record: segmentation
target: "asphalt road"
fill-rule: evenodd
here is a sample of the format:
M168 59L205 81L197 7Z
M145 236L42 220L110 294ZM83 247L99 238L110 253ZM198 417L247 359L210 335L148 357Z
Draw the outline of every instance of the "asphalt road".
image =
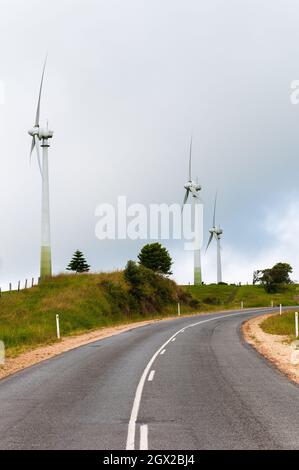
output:
M0 382L0 449L211 449L299 449L299 388L277 371L253 349L244 343L240 334L240 325L247 318L258 315L256 311L243 312L231 314L202 315L161 322L135 329L76 349L20 372Z

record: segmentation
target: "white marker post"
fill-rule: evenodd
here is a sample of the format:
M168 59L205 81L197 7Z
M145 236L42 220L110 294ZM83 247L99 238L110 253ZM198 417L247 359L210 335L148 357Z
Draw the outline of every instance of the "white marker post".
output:
M297 339L299 335L298 326L298 312L295 312L295 335Z
M178 304L178 316L180 316L181 315L180 304L179 302Z
M56 324L57 334L57 338L60 339L60 327L59 320L59 316L57 313L56 318Z
M244 303L245 302L241 301L241 309L245 308L244 307Z
M0 365L4 365L5 363L5 345L3 341L1 339L0 342Z
M282 304L280 304L280 315L282 315Z
M274 307L274 303L272 299L271 304L272 309Z

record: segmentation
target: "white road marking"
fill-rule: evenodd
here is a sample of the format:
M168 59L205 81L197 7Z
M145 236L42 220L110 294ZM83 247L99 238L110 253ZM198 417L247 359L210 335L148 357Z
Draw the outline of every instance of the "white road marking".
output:
M149 375L148 380L149 381L153 381L154 376L155 374L155 370L152 370Z
M229 317L243 315L247 314L251 312L255 313L259 312L267 311L267 309L262 310L262 309L255 311L255 309L249 309L245 312L246 311L230 314L226 314L219 316L200 321L189 325L179 330L168 339L154 354L148 363L144 370L137 387L134 400L130 418L128 425L128 432L127 437L126 450L135 450L135 445L136 423L138 416L142 394L145 382L152 365L156 359L159 354L165 354L165 347L180 333L184 331L189 328L205 323Z
M145 424L140 426L140 450L148 450L148 425Z
M177 339L175 338L173 338L172 341L173 342Z

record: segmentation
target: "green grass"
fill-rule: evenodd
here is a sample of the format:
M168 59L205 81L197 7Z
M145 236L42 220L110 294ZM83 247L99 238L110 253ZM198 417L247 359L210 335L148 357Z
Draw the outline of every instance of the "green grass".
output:
M274 306L279 306L280 302L283 305L296 305L299 301L299 285L293 285L282 288L278 293L272 294L268 294L262 286L244 285L245 286L222 285L185 286L188 291L201 303L202 307L213 309L230 309L239 308L242 300L244 303L244 308L261 307L270 307L273 300Z
M103 327L127 323L139 320L169 316L177 314L177 301L181 303L181 314L227 309L239 308L242 299L245 307L253 307L270 306L272 299L275 305L296 305L299 292L299 286L291 285L275 295L267 294L262 287L254 286L240 286L213 285L180 287L168 279L154 278L148 273L143 289L144 297L138 304L129 292L129 288L124 279L123 272L75 275L59 275L33 288L17 292L5 292L0 299L0 339L5 343L7 355L12 356L40 345L56 342L56 330L55 317L58 312L60 316L61 336L73 335Z
M270 334L279 335L288 335L291 339L295 337L295 316L294 311L290 312L285 312L281 315L277 314L279 315L272 316L266 319L261 323L261 327L263 331Z
M56 339L56 313L60 315L61 336L77 334L102 327L128 323L140 320L177 314L177 301L182 295L186 297L186 303L182 300L182 308L186 313L193 310L188 304L191 299L175 284L166 279L159 282L160 289L165 284L173 293L173 299L161 302L151 285L148 289L149 300L143 302L138 308L132 307L127 285L124 280L122 272L75 275L62 275L54 277L38 286L18 292L5 292L0 299L0 340L4 341L7 355L14 356L24 351L40 345L53 343Z

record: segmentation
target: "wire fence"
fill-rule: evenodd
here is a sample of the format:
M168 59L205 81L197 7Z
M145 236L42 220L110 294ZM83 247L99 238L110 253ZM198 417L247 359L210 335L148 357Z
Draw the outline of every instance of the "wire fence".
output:
M9 282L8 285L8 289L4 290L0 285L0 297L1 299L3 293L6 292L14 292L23 290L34 287L34 286L39 285L40 281L40 277L36 278L32 277L31 279L26 279L23 281L19 281L16 283Z

